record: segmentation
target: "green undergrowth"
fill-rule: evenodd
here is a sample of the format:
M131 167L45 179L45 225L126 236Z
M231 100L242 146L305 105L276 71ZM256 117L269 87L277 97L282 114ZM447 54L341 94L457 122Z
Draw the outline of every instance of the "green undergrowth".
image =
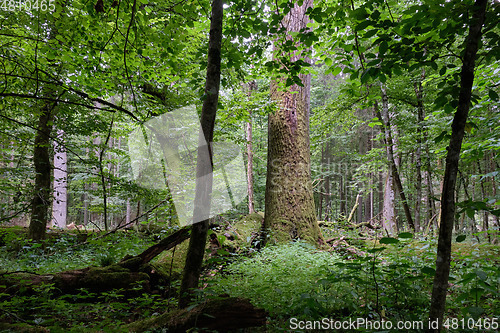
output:
M243 257L226 267L225 274L216 276L210 281L206 293L216 295L221 293L250 298L252 303L269 311L277 330L289 328L291 318L306 320L320 320L324 318L343 320L362 318L369 320L414 321L427 321L433 279L435 272L435 242L416 240L410 233L402 233L399 238L382 238L371 245L358 248L358 255L320 251L304 242L295 242L267 247L253 256L247 258ZM498 318L500 275L497 246L487 246L462 243L455 243L450 279L450 292L447 302L447 317L461 319Z
M172 297L155 293L143 293L143 285L139 282L131 290L115 289L103 292L91 292L85 289L79 289L70 294L62 294L52 283L35 286L33 292L27 292L22 288L13 294L0 292L0 332L119 332L122 325L159 314L170 308L175 308L177 301ZM133 231L117 232L102 238L103 233L90 233L85 237L86 241L81 243L81 233L71 232L58 232L56 237L51 235L43 243L35 243L26 239L26 230L2 228L0 234L2 245L0 249L0 276L8 276L8 272L24 271L39 274L52 273L91 266L109 266L127 255L136 255L155 243L160 235L146 235ZM106 268L95 268L95 270L102 270Z
M428 315L432 283L435 272L435 241L428 241L408 233L401 233L398 238L379 238L375 240L358 241L356 245L340 243L329 250L320 250L303 241L268 246L260 250L252 248L252 244L239 244L230 241L227 248L214 248L209 244L200 288L197 292L199 302L223 294L250 299L255 306L266 309L270 314L267 327L246 332L266 332L289 331L291 318L302 320L321 320L325 318L340 321L359 318L369 320L412 321L425 321ZM116 289L99 293L81 289L71 294L61 294L52 283L35 287L35 293L0 294L0 331L53 332L119 332L121 327L135 321L160 315L176 307L176 293L188 242L184 242L174 250L166 251L153 262L156 269L166 276L173 272L169 285L152 293L143 293L139 282L136 293L130 296L130 290ZM134 256L155 242L159 235L146 236L136 232L121 232L102 238L97 235L88 235L86 243L79 243L77 233L63 233L41 244L26 241L23 232L0 229L0 263L2 271L27 271L41 274L91 266L104 266L117 261L127 254ZM499 247L460 240L454 243L446 317L460 320L498 318L500 281ZM225 230L209 234L223 244L233 234ZM244 235L251 239L251 231L247 234L239 228L234 231L243 241Z
M27 271L42 274L81 268L89 266L105 266L117 262L126 255L136 255L154 243L152 236L148 236L132 231L117 232L104 237L99 233L88 233L83 238L81 233L73 232L57 232L57 237L53 237L49 231L47 239L41 243L29 241L26 236L26 229L19 233L19 229L3 228L0 231L0 266L2 271Z

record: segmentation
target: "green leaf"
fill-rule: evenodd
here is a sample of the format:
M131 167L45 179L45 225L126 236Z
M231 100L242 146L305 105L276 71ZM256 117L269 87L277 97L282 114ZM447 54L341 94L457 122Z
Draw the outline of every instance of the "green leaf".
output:
M388 43L386 41L382 41L379 46L379 55L383 55L387 52L388 48Z
M370 20L366 20L362 22L356 26L355 30L358 31L366 29L369 25L371 25L372 22Z
M462 293L456 298L456 302L460 302L465 300L469 297L469 293L468 292L464 292Z
M403 232L405 233L400 233L398 236L398 238L408 239L413 238L413 234L409 232Z
M440 142L448 135L447 132L448 131L443 131L439 136L434 139L434 141L436 144Z
M376 248L370 249L366 252L371 253L373 254L374 253L380 252L386 249L386 247L378 247L380 248Z
M476 269L475 272L477 277L483 281L486 281L487 279L487 274L483 271L479 269Z
M477 320L484 312L484 310L480 307L475 307L474 306L466 308L467 311L473 318Z
M471 281L476 277L476 274L474 273L468 273L461 278L463 279L459 281L458 284L463 283L465 285Z
M464 241L466 239L466 235L460 235L456 237L456 242L460 242L459 243Z
M372 29L368 31L363 35L363 38L369 38L375 35L378 31L378 29Z
M381 244L395 244L399 243L399 240L395 238L389 237L383 237L385 238L381 238L379 242Z
M421 272L427 275L434 276L436 271L435 270L434 268L427 266L426 266L421 269Z
M490 89L488 92L489 98L493 101L497 101L499 99L499 95L493 90Z
M368 123L368 126L372 128L376 126L381 126L383 125L382 122L378 121L376 122L372 122Z
M340 67L335 67L332 71L331 69L331 73L334 77L335 76L339 75L342 70Z

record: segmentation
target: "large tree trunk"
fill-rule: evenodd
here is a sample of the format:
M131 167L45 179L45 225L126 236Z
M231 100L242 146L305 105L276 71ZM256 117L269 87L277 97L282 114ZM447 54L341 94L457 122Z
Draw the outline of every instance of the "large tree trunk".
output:
M452 234L455 215L455 190L461 147L471 102L472 89L474 78L475 61L481 36L481 32L485 19L487 0L475 0L468 36L466 40L463 61L457 111L455 113L452 125L452 132L446 160L446 165L443 190L441 198L441 223L439 231L436 265L436 273L434 279L429 317L430 321L438 320L439 325L437 329L428 328L432 332L439 332L441 328L444 314L450 267Z
M180 289L179 308L187 307L192 298L192 292L198 285L204 255L209 223L210 205L210 199L212 187L212 178L206 176L212 174L212 152L211 148L219 95L222 33L223 11L223 0L213 0L208 52L207 71L205 90L205 98L202 109L201 119L200 144L198 150L196 174L197 179L205 179L205 181L196 181L196 195L194 205L193 220L202 222L195 223L191 229L191 235Z
M275 241L286 241L292 239L302 239L314 243L322 242L322 236L316 219L311 179L309 133L310 75L299 74L303 87L296 84L287 88L287 90L279 89L277 80L271 82L271 97L278 105L277 110L269 115L268 126L268 156L265 201L265 217L263 227L268 236L273 236ZM312 6L312 0L307 0L300 6L296 3L282 21L288 32L297 32L305 28L309 20L305 13L308 8ZM296 54L290 57L291 62L298 60L300 55ZM288 35L286 40L294 40ZM268 241L265 236L262 241Z

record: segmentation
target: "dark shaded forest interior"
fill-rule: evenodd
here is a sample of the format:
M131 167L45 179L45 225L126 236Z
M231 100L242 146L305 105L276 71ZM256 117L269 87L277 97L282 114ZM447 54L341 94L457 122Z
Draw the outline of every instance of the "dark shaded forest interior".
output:
M255 1L129 0L0 0L0 331L5 332L461 332L497 332L500 318L500 156L500 2L493 0L400 2L392 0Z

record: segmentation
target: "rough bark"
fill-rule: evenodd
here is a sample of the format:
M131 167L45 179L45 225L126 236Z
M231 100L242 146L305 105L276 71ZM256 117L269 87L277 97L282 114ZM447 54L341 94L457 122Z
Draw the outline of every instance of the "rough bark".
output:
M476 0L473 8L471 21L465 47L461 71L460 88L457 107L452 124L452 131L446 161L443 190L441 198L441 222L438 242L436 264L436 273L434 278L429 317L429 321L438 320L439 324L437 329L428 328L430 332L437 332L441 330L444 313L450 268L452 234L455 215L455 190L461 147L471 102L472 88L474 80L474 73L476 57L481 37L481 32L485 19L487 0Z
M35 135L33 157L35 173L34 194L31 203L32 208L29 229L29 238L36 240L41 240L45 238L48 219L48 209L51 205L51 170L50 151L51 147L50 140L50 136L52 132L55 108L58 103L44 100L39 111L37 130ZM56 100L57 94L55 86L45 86L43 95Z
M190 310L182 309L167 313L148 319L127 325L124 329L129 332L142 332L157 329L166 329L171 333L177 332L182 333L190 331L194 328L199 328L195 331L218 331L223 332L245 328L265 325L267 318L267 312L261 309L255 308L248 300L239 298L225 298L213 299L198 305Z
M202 109L201 119L200 144L198 150L196 174L198 180L207 175L212 175L212 158L210 145L212 141L219 95L222 33L223 11L223 0L213 0L211 21L205 90L205 98ZM191 300L193 289L198 287L199 280L208 232L210 207L210 196L212 188L212 178L204 181L197 181L193 215L194 221L202 221L193 225L191 229L191 235L181 283L179 303L180 308L186 307ZM208 143L208 147L203 146Z
M264 243L271 239L278 242L287 241L291 239L301 239L314 243L322 243L323 239L316 219L311 178L309 133L310 75L299 74L303 86L293 85L285 89L279 89L279 83L276 79L271 82L271 97L277 104L277 110L268 116L268 155L265 200L265 217L263 225L264 232L267 237L262 238ZM306 28L309 19L305 13L308 8L312 6L312 0L307 0L300 6L296 3L282 21L288 32L296 32ZM300 54L295 54L289 59L293 62L299 59ZM294 41L292 37L287 35L286 39Z

